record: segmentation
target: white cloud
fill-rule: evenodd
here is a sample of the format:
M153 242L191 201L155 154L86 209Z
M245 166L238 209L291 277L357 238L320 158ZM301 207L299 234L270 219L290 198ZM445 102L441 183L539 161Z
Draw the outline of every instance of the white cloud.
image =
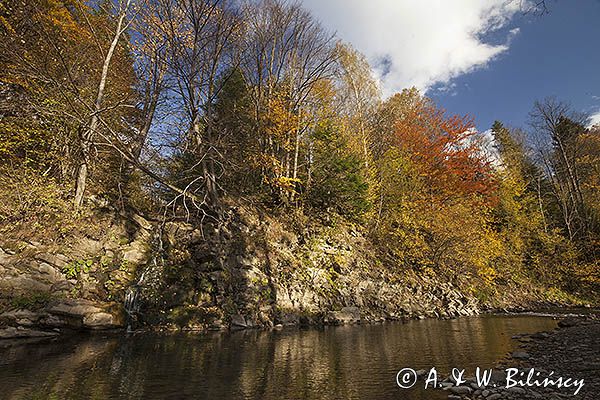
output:
M596 125L600 126L600 109L598 109L595 113L590 115L590 122L589 126L591 127L595 125Z
M446 85L452 78L485 66L498 55L508 50L512 38L520 32L515 28L506 33L500 43L485 43L481 36L507 26L512 17L520 11L521 1L493 0L420 0L303 0L306 7L311 10L324 26L337 32L340 38L351 43L367 56L379 75L384 93L389 94L413 85L424 91L437 84Z

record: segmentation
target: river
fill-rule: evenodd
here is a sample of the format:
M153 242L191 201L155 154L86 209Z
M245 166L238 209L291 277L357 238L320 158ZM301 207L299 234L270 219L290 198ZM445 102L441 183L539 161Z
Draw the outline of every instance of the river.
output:
M274 400L297 399L406 399L410 400L445 399L445 394L431 389L425 391L419 386L412 389L400 389L396 383L396 374L401 368L428 369L434 366L441 372L449 372L451 368L458 367L473 371L475 367L490 368L517 345L512 335L553 329L557 322L550 317L485 315L451 320L426 320L397 323L300 329L294 328L270 331L247 331L201 334L157 334L153 333L81 335L45 343L20 345L0 348L0 399L14 400L29 399L95 399L99 400L144 399L249 399Z

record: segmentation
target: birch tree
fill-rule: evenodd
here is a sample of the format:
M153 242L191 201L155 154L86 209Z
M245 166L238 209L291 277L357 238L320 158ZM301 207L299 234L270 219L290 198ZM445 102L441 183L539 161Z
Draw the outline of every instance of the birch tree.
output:
M74 204L78 207L82 205L88 177L88 168L91 154L90 154L97 131L99 129L100 115L103 112L105 91L108 81L108 76L116 49L133 20L130 14L132 7L132 0L120 0L116 3L114 17L116 22L114 27L112 39L102 61L102 68L97 87L94 104L90 108L89 121L82 131L80 139L80 150L81 152L76 173L76 182L75 189Z
M342 112L346 118L347 128L350 132L356 131L354 137L358 138L364 164L368 171L372 157L371 150L373 140L372 129L373 124L370 120L374 116L380 101L381 96L380 91L369 64L364 56L350 46L339 42L336 49L339 59L337 74L339 84L338 89Z

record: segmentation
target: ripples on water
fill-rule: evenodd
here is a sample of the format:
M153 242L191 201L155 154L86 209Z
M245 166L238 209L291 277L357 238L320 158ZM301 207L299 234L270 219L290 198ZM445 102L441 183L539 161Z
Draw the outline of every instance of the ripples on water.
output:
M429 390L401 390L396 386L395 375L401 368L427 369L433 366L445 372L456 366L472 371L476 365L489 369L515 345L511 335L553 329L556 323L552 319L534 316L485 316L445 321L429 320L366 326L330 327L306 330L288 329L280 331L248 331L199 335L158 335L150 334L80 337L43 344L36 344L0 349L0 399L15 400L36 399L92 399L96 400L131 399L258 399L264 400L305 399L405 399L418 400L447 398L440 392Z

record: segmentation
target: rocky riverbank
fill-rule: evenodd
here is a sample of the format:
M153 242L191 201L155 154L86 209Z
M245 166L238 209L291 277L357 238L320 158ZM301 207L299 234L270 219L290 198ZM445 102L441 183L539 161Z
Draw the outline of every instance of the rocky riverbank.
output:
M0 240L0 337L40 337L53 336L65 331L140 328L194 331L275 327L288 325L349 324L420 318L448 318L475 314L493 309L520 308L553 302L560 304L569 303L567 298L549 296L543 289L528 285L508 285L483 292L475 277L458 274L449 276L400 267L389 257L377 251L361 227L341 219L309 220L301 216L269 215L256 208L232 207L219 224L207 222L198 227L183 221L153 221L133 212L126 214L99 208L89 215L89 226L85 225L75 232L57 238L43 237Z
M585 317L571 318L560 321L557 329L551 332L540 332L529 335L518 335L512 338L521 342L519 349L500 362L493 374L490 383L484 387L478 387L475 377L460 385L454 387L449 379L446 382L444 390L449 391L448 400L524 400L535 399L558 400L570 398L584 400L597 400L600 396L600 341L600 323L598 314L591 314ZM507 371L510 367L516 370L511 372L510 384L507 386ZM563 378L559 384L558 378Z

